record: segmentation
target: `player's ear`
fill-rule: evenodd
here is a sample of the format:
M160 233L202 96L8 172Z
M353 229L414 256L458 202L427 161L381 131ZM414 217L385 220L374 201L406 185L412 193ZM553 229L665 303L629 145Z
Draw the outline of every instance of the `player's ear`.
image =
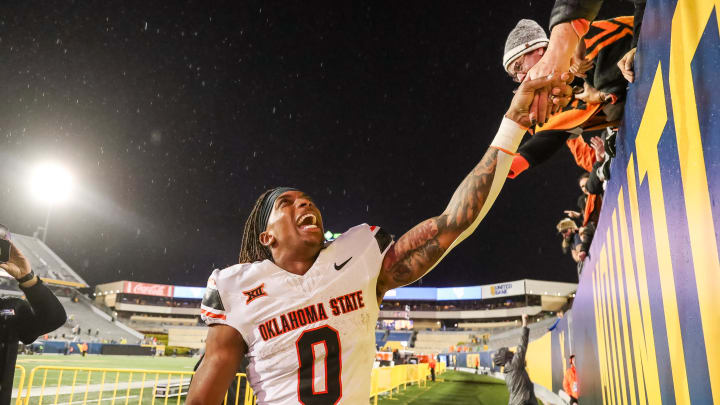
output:
M259 236L259 240L262 245L266 247L267 247L271 246L274 242L275 241L275 237L270 233L267 231L263 231Z

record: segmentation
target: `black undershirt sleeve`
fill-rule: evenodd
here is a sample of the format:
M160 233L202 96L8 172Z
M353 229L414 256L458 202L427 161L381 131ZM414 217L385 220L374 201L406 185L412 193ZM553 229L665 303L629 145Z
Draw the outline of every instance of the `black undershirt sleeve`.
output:
M568 22L578 19L586 19L591 22L594 20L598 13L602 4L602 0L556 0L551 13L550 26L550 31L557 24Z
M25 312L18 320L18 338L24 343L31 343L40 336L55 330L64 324L67 320L67 316L64 308L52 291L39 280L34 286L27 288L21 288L30 306L29 311Z
M549 130L538 132L519 147L517 153L526 159L531 167L536 166L546 161L556 152L561 149L571 134L568 132L560 130Z

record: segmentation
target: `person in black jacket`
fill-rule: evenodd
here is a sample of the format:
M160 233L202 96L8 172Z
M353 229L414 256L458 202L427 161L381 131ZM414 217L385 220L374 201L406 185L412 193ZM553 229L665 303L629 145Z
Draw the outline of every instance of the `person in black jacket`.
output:
M16 298L0 298L0 405L10 404L13 380L18 347L18 341L28 344L33 342L39 336L52 331L63 325L67 318L66 312L59 301L55 296L32 271L29 262L11 242L10 249L10 257L8 262L0 264L0 268L16 279L27 300Z
M509 392L509 405L539 405L534 393L534 386L530 379L526 370L526 362L525 360L529 338L529 330L527 326L527 314L522 314L522 333L521 340L514 353L506 347L500 349L494 356L493 361L496 366L504 366L505 379Z

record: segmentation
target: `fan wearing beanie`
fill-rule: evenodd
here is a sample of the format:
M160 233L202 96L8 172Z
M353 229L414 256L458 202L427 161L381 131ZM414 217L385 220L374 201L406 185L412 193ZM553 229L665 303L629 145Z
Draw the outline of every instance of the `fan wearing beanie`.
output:
M503 59L503 66L508 74L517 82L522 82L530 69L542 58L549 43L549 40L543 28L535 21L528 19L521 19L510 33L505 43Z
M577 46L570 71L577 76L575 81L578 91L569 105L551 116L548 120L530 128L530 133L534 135L519 147L509 173L509 178L515 178L524 171L540 164L548 159L565 144L573 154L577 165L590 172L595 162L595 151L582 137L603 136L606 127L617 127L622 115L625 96L628 83L616 66L617 61L627 53L633 40L632 32L634 19L631 15L591 22L588 34ZM521 19L508 35L505 44L502 62L504 69L516 83L532 79L531 73L547 54L552 42L538 23L528 19Z

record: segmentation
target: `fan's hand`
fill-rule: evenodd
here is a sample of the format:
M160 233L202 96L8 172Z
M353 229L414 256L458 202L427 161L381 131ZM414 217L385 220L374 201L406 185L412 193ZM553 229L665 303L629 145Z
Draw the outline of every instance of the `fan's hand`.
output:
M30 263L24 256L15 246L11 241L10 243L10 254L9 261L5 263L0 264L0 268L4 270L9 274L16 279L20 279L30 273L31 269Z
M539 117L535 111L531 111L531 107L539 94L551 94L540 97L546 97L545 104L555 106L564 107L569 103L572 93L572 88L568 85L573 79L573 75L567 72L560 75L552 75L532 80L524 80L516 91L509 108L505 116L510 119L525 127L529 127L539 123L544 123L543 119L547 117ZM549 93L544 90L549 89Z

